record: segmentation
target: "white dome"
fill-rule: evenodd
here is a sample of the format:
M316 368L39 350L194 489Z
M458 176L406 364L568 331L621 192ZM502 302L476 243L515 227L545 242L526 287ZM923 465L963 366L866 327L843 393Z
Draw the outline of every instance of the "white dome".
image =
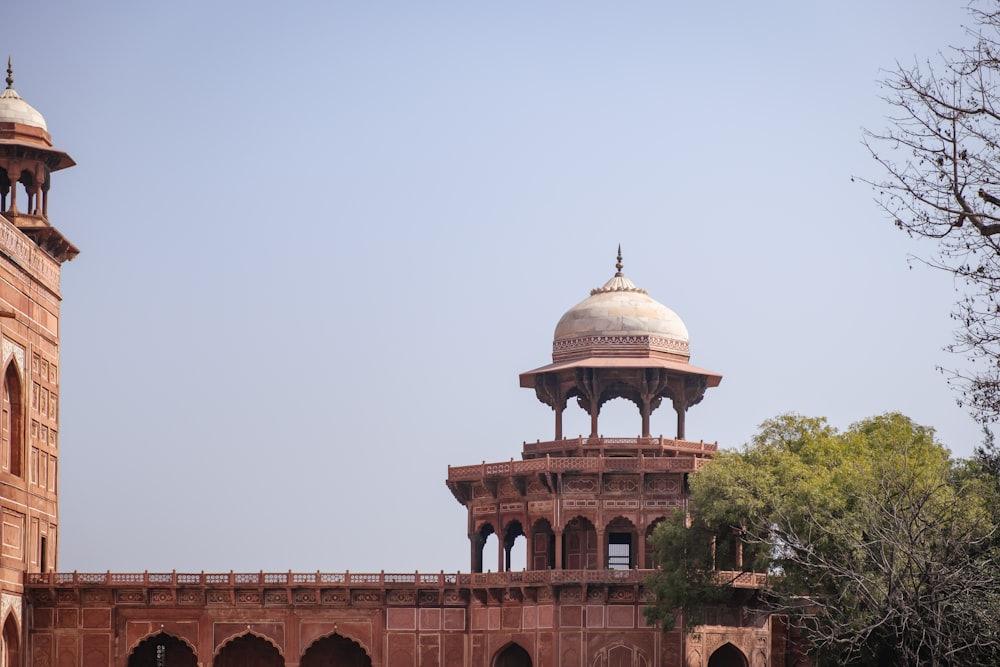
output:
M8 87L0 93L0 123L16 123L36 127L47 131L45 119L39 112L22 99L12 87Z
M620 270L603 287L593 290L590 296L565 313L556 326L553 345L553 360L586 356L643 356L652 351L690 358L688 331L680 317L670 309L653 299L621 274Z

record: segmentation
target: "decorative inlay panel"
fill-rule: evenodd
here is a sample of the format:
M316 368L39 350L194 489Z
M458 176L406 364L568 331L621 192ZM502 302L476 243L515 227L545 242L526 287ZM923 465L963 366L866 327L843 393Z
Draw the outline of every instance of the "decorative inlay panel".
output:
M638 509L639 505L639 500L605 500L602 505L608 509Z
M564 509L597 508L598 500L575 500L567 499L562 501L562 505Z
M634 475L607 475L604 481L604 492L612 494L627 493L635 493L638 491L639 483L638 477Z
M593 493L597 492L597 479L589 476L585 477L574 477L566 476L563 482L563 489L565 493L574 494L589 493Z

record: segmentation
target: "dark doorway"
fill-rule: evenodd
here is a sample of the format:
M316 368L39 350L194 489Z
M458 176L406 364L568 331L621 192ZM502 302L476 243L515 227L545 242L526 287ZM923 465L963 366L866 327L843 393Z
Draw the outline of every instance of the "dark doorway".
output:
M197 659L190 646L177 638L164 633L160 633L141 642L133 651L128 660L128 667L197 667Z
M747 667L748 663L742 652L731 643L727 643L722 646L713 653L708 662L708 667Z
M493 667L532 667L532 662L530 657L526 650L517 644L512 643L497 654L493 662Z
M300 667L371 667L372 663L370 658L362 647L357 643L343 636L335 634L320 639L315 642L307 649L300 662Z
M276 647L261 637L247 634L236 638L225 645L216 656L214 662L214 667L284 667L284 661Z

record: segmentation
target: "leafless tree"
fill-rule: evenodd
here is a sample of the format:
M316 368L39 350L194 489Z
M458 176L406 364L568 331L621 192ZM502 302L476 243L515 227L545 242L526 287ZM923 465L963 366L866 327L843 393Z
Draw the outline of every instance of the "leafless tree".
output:
M883 177L866 181L876 189L880 203L898 227L912 235L936 240L937 250L926 262L953 274L965 287L952 315L958 324L955 341L948 349L968 356L968 368L950 372L950 380L961 392L961 402L984 424L1000 420L1000 179L1000 1L978 0L969 7L971 26L966 31L970 45L954 47L923 64L899 65L883 80L884 99L894 108L886 130L865 132L865 144L884 171Z

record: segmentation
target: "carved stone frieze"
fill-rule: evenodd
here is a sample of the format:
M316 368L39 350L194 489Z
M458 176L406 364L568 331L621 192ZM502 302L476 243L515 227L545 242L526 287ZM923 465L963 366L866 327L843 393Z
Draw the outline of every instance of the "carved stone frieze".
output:
M319 597L318 592L314 590L303 589L301 590L296 590L293 594L293 600L295 604L315 604L319 602Z
M116 591L116 603L121 604L145 604L147 601L146 592L143 590L135 590L128 589ZM60 598L65 591L60 591Z
M175 601L174 592L170 589L154 589L150 591L149 598L151 604L158 605L164 605L173 604Z
M208 590L208 604L232 604L232 598L229 590Z
M289 602L289 596L287 591L283 590L266 590L264 596L264 605L287 605Z
M412 606L416 600L416 595L414 591L410 590L390 590L387 595L387 603L391 605L401 605Z
M638 492L639 484L639 479L637 475L607 475L604 480L604 492L611 494L632 494Z
M571 476L567 475L563 481L563 491L568 494L587 494L596 493L598 489L597 480L595 476Z
M255 590L237 590L235 596L237 604L261 604L261 593Z
M343 589L330 589L328 590L324 590L321 595L321 600L323 604L341 605L345 605L349 603L350 599L347 591Z

